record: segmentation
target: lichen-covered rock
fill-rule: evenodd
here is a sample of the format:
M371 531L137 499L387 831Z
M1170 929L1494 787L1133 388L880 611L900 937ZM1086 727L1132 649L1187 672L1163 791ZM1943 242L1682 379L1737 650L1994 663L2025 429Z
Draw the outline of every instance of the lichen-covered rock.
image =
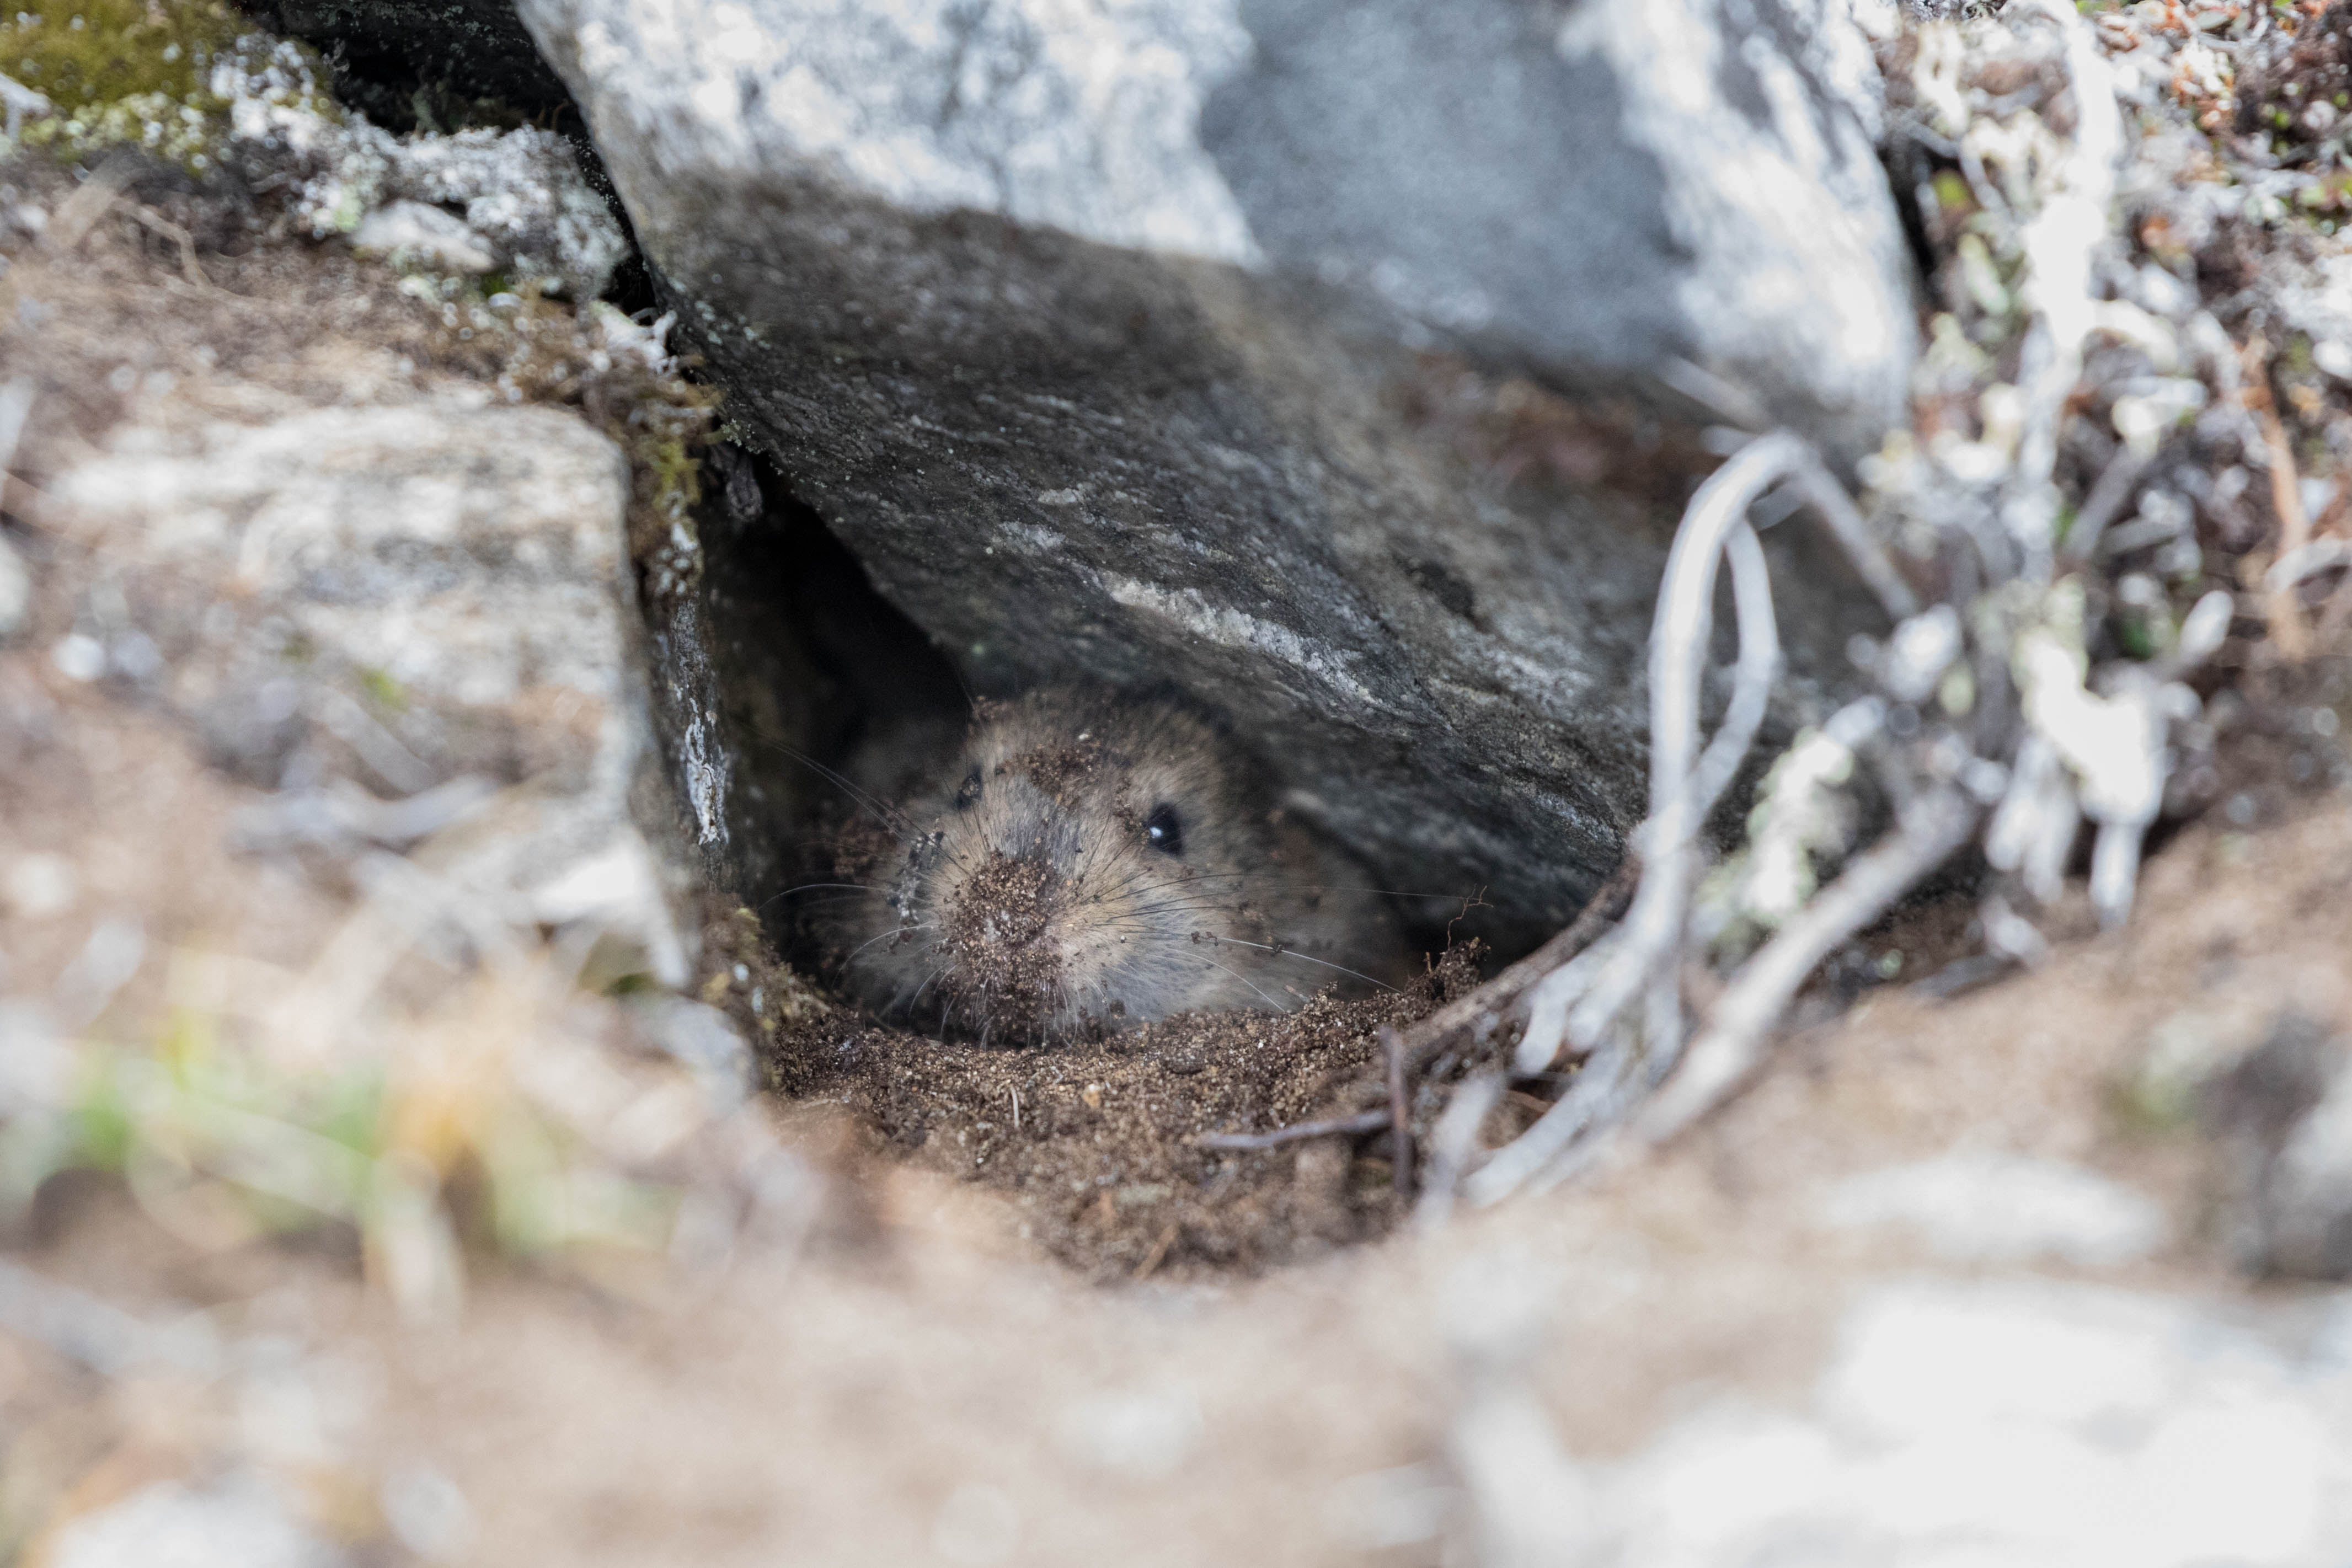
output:
M50 483L56 515L77 538L102 550L143 610L139 631L79 632L87 674L133 681L196 723L217 760L278 793L247 813L243 835L253 849L398 847L483 920L573 927L618 941L615 957L676 985L686 977L686 956L665 900L664 873L629 810L649 743L624 546L630 475L619 449L568 413L495 406L480 392L396 406L318 409L255 424L127 425Z
M322 86L325 66L302 46L259 34L223 5L195 3L150 14L121 9L91 19L57 3L0 20L0 93L5 98L12 139L93 162L130 147L207 179L226 171L249 192L274 193L291 222L318 237L348 235L366 247L431 269L474 274L505 271L513 280L587 299L600 294L628 246L606 203L584 183L570 145L562 136L533 127L399 137L332 102Z
M446 233L443 244L424 246L435 269L478 274L498 270L583 301L595 298L629 247L606 204L583 180L569 144L554 134L527 128L504 132L476 129L447 136L397 138L362 121L313 132L303 172L309 176L295 204L318 233L345 232L364 247L370 222L410 231L438 219Z
M1836 1325L1822 1366L1803 1400L1708 1399L1631 1452L1602 1464L1566 1459L1539 1419L1525 1419L1524 1379L1462 1411L1454 1435L1481 1564L1735 1563L1788 1557L1811 1562L1931 1563L1963 1531L1988 1563L2119 1560L2183 1565L2214 1558L2270 1565L2328 1560L2352 1534L2337 1480L2352 1451L2352 1391L2342 1305L2291 1343L2196 1298L2050 1281L1912 1280L1860 1291Z
M2242 1265L2256 1272L2307 1279L2352 1279L2352 1047L2315 1017L2291 1009L2280 1014L2264 1035L2206 1062L2197 1098L2204 1120L2227 1152L2229 1177L2221 1208L2229 1239Z
M1080 675L1180 688L1228 716L1293 787L1292 802L1363 850L1392 884L1488 896L1525 929L1561 918L1613 862L1642 804L1643 647L1667 526L1698 455L1647 413L1612 423L1555 392L1608 387L1717 419L1794 422L1837 445L1866 444L1898 410L1910 340L1898 229L1870 145L1868 56L1843 6L1588 5L1559 24L1499 2L1450 10L1442 27L1403 5L856 6L793 0L741 5L526 0L520 13L572 89L689 342L730 394L730 416L862 559L878 586L988 685ZM1843 644L1833 583L1814 581L1784 621Z

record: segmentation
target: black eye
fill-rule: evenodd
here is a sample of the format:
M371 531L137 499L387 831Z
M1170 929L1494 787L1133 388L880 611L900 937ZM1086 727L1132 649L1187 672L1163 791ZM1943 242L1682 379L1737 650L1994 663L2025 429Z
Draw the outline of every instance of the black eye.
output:
M980 799L982 789L982 776L979 768L974 767L968 774L958 789L954 803L957 810L963 810Z
M1171 855L1181 856L1183 846L1181 823L1174 809L1164 803L1155 807L1145 821L1146 836L1151 846Z

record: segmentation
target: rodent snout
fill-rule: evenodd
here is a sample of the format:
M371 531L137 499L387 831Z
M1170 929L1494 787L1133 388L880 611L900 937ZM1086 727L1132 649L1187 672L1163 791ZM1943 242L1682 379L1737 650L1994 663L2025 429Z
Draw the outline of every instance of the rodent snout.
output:
M1058 992L1064 965L1058 944L1051 939L1055 916L1064 903L1065 879L1041 855L1016 856L994 849L965 880L945 913L944 944L957 971L952 988L971 998L985 1000L988 1010L1017 1027L1027 1027L1045 1012Z
M1004 949L1032 946L1046 934L1060 899L1064 878L1040 855L1017 856L997 850L966 880L950 914L949 934L951 943Z

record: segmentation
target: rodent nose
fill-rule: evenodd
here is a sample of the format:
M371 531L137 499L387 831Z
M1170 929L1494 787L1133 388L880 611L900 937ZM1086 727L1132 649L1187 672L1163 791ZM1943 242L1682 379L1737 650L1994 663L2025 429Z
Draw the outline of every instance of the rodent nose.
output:
M1046 935L1058 903L1064 879L1040 856L1013 856L999 852L993 852L965 883L957 898L950 924L967 943L1000 949L1016 949L1033 946Z
M1009 855L993 851L964 883L947 905L944 937L952 963L943 988L998 1025L1017 1030L1036 1026L1062 986L1064 961L1058 945L1048 938L1055 915L1063 901L1064 879L1042 860Z

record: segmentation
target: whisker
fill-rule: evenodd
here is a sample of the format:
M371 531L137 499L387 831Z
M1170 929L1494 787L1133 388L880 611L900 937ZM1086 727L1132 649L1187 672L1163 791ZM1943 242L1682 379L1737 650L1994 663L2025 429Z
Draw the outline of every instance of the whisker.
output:
M1286 947L1247 941L1242 938L1218 936L1211 937L1213 941L1237 945L1265 950L1280 956L1286 956L1322 966L1366 981L1384 990L1394 990L1392 987L1372 977L1340 965Z
M903 834L909 831L909 825L894 809L866 793L843 775L795 748L754 728L751 733L753 739L803 765L839 789L856 803L865 809L886 827Z
M884 892L881 887L870 884L842 883L809 883L783 890L762 901L757 907L762 911L775 902L802 893L832 889L847 889L873 893Z
M909 992L902 987L884 1009L886 1013L905 1007L910 1013L919 1002L922 990L947 967L943 965L933 972Z
M1320 883L1276 880L1271 873L1244 871L1226 872L1193 872L1187 875L1171 877L1139 892L1147 893L1162 886L1176 885L1186 882L1244 881L1254 884L1293 892L1346 893L1409 899L1460 899L1462 894L1391 889L1360 885Z
M1269 1009L1277 1012L1286 1011L1280 1003L1244 976L1227 967L1203 956L1201 961L1227 974L1247 987L1265 1001Z
M867 948L880 941L907 933L936 929L932 925L927 923L914 925L895 925L863 943L842 960L845 967Z

